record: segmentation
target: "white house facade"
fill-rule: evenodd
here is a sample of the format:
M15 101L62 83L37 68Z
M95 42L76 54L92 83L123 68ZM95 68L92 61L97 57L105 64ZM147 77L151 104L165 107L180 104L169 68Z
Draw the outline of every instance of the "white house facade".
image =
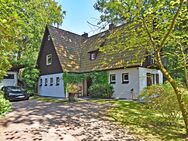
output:
M55 97L63 98L65 97L64 84L63 77L63 73L59 73L57 74L53 74L40 76L39 80L38 84L39 82L38 89L38 93L40 96L44 96Z
M144 88L150 85L155 84L163 83L163 76L161 72L161 71L154 69L150 69L139 67L135 67L137 68L130 68L115 70L108 71L109 75L109 83L113 86L114 90L113 98L117 98L136 99Z

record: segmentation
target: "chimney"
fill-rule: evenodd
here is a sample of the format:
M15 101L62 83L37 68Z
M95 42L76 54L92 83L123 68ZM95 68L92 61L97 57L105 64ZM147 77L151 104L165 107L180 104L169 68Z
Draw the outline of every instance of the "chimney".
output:
M80 36L83 36L81 37L88 38L88 33L84 32L85 33Z
M112 22L110 25L109 23L109 30L113 30L115 26Z

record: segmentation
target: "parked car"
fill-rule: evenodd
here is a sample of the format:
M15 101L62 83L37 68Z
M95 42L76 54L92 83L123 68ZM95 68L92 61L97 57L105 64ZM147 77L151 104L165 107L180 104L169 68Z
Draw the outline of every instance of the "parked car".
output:
M4 94L5 99L9 100L10 101L26 100L30 99L29 98L29 94L27 94L24 90L19 87L15 86L4 86L4 88L3 86L1 90L5 93Z

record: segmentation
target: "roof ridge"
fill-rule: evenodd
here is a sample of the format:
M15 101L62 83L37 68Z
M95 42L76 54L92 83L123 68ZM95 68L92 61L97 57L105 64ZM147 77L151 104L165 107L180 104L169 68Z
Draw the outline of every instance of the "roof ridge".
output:
M76 33L66 30L50 25L47 25L47 27L49 27L56 28L56 29L64 32L68 32L68 33L76 35L82 37L82 36Z

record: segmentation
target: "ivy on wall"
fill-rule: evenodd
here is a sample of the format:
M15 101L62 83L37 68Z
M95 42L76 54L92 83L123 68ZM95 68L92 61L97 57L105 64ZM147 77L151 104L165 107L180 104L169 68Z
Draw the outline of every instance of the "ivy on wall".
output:
M107 84L108 82L108 73L103 71L99 72L95 72L83 73L72 73L64 72L63 77L65 89L66 90L68 84L78 84L82 82L83 82L83 80L90 78L92 79L92 83L95 84Z

